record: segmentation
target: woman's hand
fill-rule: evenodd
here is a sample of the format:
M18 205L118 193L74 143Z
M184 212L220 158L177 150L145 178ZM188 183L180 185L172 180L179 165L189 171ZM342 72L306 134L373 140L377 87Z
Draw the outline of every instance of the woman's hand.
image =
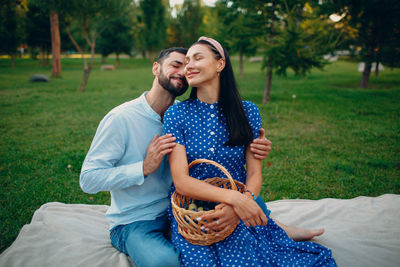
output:
M206 224L203 226L206 228L215 230L222 234L238 223L240 219L239 218L232 207L232 206L222 203L215 206L215 212L212 213L207 215L203 215L201 218L197 219L210 222Z
M268 220L261 208L258 205L252 198L245 195L237 191L231 191L230 197L228 202L233 208L235 212L239 217L245 224L247 226L266 225Z

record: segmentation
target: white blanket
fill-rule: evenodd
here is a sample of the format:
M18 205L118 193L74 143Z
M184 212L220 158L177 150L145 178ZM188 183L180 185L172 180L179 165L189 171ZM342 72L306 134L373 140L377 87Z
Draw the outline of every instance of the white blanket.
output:
M312 240L331 249L338 266L400 266L400 195L387 194L376 198L368 197L360 197L348 200L336 199L306 200L281 200L266 203L272 212L272 216L286 224L309 228L325 227L325 234ZM34 213L31 223L23 227L14 243L0 255L0 266L30 266L34 267L53 266L59 267L66 266L108 266L122 267L127 266L133 266L129 258L112 247L109 240L108 225L104 215L108 207L103 205L64 204L59 203L47 203Z

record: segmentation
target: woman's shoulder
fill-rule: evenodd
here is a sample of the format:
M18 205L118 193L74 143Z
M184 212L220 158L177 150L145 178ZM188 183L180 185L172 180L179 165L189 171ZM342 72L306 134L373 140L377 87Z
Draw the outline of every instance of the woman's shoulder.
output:
M259 110L258 106L254 103L250 101L244 100L246 101L242 101L242 104L244 109L248 114L249 112L252 113L257 112L258 114Z
M178 114L182 114L187 110L190 108L190 100L186 100L181 102L176 102L168 108L165 114L165 116L175 115Z

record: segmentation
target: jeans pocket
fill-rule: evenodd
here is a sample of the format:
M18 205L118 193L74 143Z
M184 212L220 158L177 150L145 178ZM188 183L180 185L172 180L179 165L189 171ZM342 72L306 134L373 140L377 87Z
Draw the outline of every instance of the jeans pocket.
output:
M111 230L110 235L110 240L112 245L119 251L126 254L121 243L121 230L120 226L118 226Z

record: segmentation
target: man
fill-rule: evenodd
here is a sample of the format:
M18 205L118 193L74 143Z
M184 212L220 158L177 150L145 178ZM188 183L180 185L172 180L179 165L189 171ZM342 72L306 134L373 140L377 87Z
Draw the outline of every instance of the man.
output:
M161 52L157 60L153 65L152 71L155 77L150 91L144 93L138 98L120 105L109 112L100 123L82 167L80 178L80 186L86 193L96 193L102 191L111 191L111 204L106 216L110 223L110 236L112 245L120 251L128 255L136 266L180 266L179 254L167 238L169 228L166 212L169 201L168 195L172 182L168 161L166 156L175 145L175 138L170 135L163 135L163 116L165 112L174 102L176 97L181 95L186 91L188 86L184 74L184 63L187 50L183 48L169 48ZM295 241L310 239L323 233L323 229L311 230L283 225L275 220L286 232ZM264 130L260 129L260 137L254 140L250 147L256 158L265 159L271 149L271 142L264 137ZM211 221L218 221L225 226L235 222L238 218L230 208L220 208L213 215L202 218ZM210 223L208 227L220 231L224 231L215 223ZM262 199L258 197L257 201L263 210L267 212Z
M184 76L184 60L187 49L181 48L171 48L162 51L153 66L152 70L155 77L150 91L144 93L138 98L120 105L109 112L100 123L88 153L83 164L80 179L80 184L83 190L88 193L96 193L100 191L111 191L111 205L106 215L110 223L110 235L112 244L120 251L130 256L136 266L180 266L179 254L166 237L169 228L166 214L166 210L170 200L168 196L172 181L166 156L175 145L175 138L170 135L163 135L163 115L170 105L174 103L176 97L183 94L188 86ZM262 134L261 138L252 143L252 150L257 158L265 158L271 148L271 144ZM221 210L218 216L225 216Z

